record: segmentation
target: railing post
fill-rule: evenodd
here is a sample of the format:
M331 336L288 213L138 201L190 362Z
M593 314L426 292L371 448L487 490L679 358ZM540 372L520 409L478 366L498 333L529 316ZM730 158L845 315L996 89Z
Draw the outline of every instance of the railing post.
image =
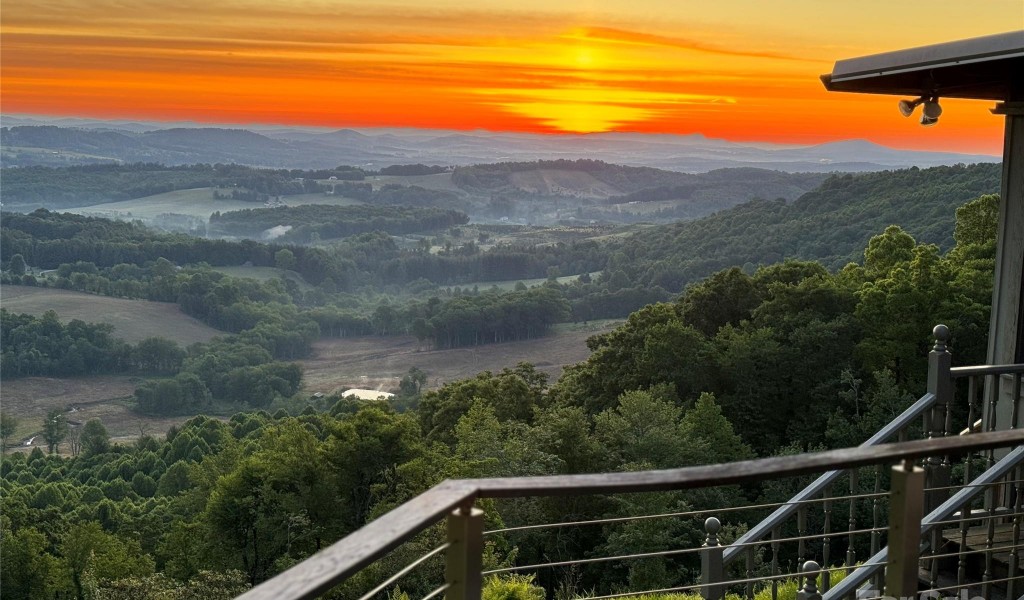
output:
M447 519L447 538L450 545L446 552L446 582L449 586L445 594L447 600L480 600L482 591L483 511L470 505L461 507L450 513Z
M927 435L929 439L944 437L950 435L951 424L950 419L954 389L950 371L951 365L951 354L946 347L951 334L947 326L940 324L934 327L933 332L935 343L929 355L929 363L927 385L927 391L935 396L935 403L929 417ZM949 491L951 466L947 457L933 456L928 459L925 466L927 473L927 486L931 488L948 488L929 492L925 500L926 511L929 512L940 505L951 495Z
M917 596L919 573L919 554L925 473L923 469L916 467L909 461L902 465L894 466L892 470L890 500L890 521L888 545L888 558L885 577L886 595L898 598Z
M708 517L705 522L705 528L707 535L701 554L701 596L706 600L722 600L724 596L724 586L720 584L724 579L723 553L724 549L720 544L717 535L721 528L721 522L716 517Z
M802 571L806 578L806 582L799 590L796 596L796 600L822 600L822 596L819 592L816 583L817 577L821 568L817 562L813 561L808 561L802 564Z

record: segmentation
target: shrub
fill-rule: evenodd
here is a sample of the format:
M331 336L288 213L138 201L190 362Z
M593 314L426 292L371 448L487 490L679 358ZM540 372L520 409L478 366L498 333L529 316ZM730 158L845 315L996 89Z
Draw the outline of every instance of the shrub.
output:
M487 580L482 591L482 600L545 600L545 592L543 588L533 584L534 575L514 575L492 577Z

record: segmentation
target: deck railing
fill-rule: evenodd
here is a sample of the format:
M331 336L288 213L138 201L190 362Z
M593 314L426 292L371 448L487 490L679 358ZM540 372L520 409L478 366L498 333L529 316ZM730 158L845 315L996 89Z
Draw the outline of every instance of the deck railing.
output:
M1024 364L951 367L952 357L947 348L950 332L943 324L933 329L935 344L929 355L927 391L924 395L865 442L862 447L923 436L930 439L1018 427ZM857 470L835 470L825 473L752 528L725 551L723 562L727 565L744 556L746 572L752 572L754 559L747 547L751 543L768 541L784 527L795 528L800 542L799 557L806 556L806 545L815 541L821 544L824 563L830 564L834 520L844 517L847 533L844 565L858 564L856 537L869 535L869 557L885 556L882 546L884 535L881 486L885 477L880 468L868 473ZM966 455L957 469L960 486L953 483L954 466L949 455L931 457L924 465L926 473L926 511L933 511L976 474L994 466L1000 453L992 451L983 456ZM867 573L873 575L873 588L882 588L882 570L869 562L845 582L841 592L831 592L830 576L823 577L821 588L827 598L851 597L850 586L864 584ZM808 533L806 526L810 501L821 501L824 522L820 534ZM940 528L929 529L928 552L934 556L939 555L943 537ZM844 482L845 514L837 515L833 509L837 500L831 496L833 488ZM925 567L931 587L938 588L939 559L935 558ZM863 503L870 503L871 527L858 521ZM1013 486L1005 485L1003 491L1002 504L1013 504ZM1000 499L989 493L984 499L989 510L1000 505ZM966 568L960 567L958 584L966 588ZM965 415L963 426L955 426L955 418ZM970 519L963 519L960 528L966 532ZM979 494L971 494L964 501L974 501ZM967 552L967 543L962 539L961 551ZM965 556L959 556L959 563L966 564ZM861 481L867 475L871 482ZM1017 553L1010 558L1017 561Z
M593 600L658 592L698 592L707 599L720 599L728 590L751 599L759 589L769 589L775 599L784 580L801 579L800 599L872 598L884 591L889 597L913 596L920 586L949 595L969 591L987 599L1016 598L1024 591L1024 575L1020 574L1022 499L1024 495L1024 429L1018 429L1023 365L950 368L947 328L938 325L929 359L928 392L859 447L826 452L661 471L446 481L402 505L340 541L241 596L244 600L316 598L356 575L403 544L421 549L425 537L438 543L389 575L344 597L362 600L384 597L417 573L439 579L422 598L479 599L484 577L517 572L533 573L628 563L648 559L691 559L696 568L689 584L668 588L585 595ZM710 506L681 511L555 523L530 523L484 531L484 512L476 504L479 499L628 494L734 485L819 473L819 477L785 502L730 507ZM514 541L537 530L615 526L651 519L702 520L706 534L703 545L605 555L568 556L537 564L484 566L485 543L498 538ZM721 526L737 513L756 524L730 544L720 541ZM443 521L447 533L437 531Z
M833 470L893 464L891 489L888 494L891 515L904 515L899 523L903 539L911 541L895 547L890 530L889 570L886 580L888 594L901 591L895 587L918 577L918 546L922 529L920 512L924 493L924 469L912 465L914 460L995 450L1024 445L1024 430L1012 430L828 451L816 453L669 470L578 475L446 481L379 518L330 547L240 596L245 600L309 599L318 597L432 525L446 519L448 541L432 552L445 554L445 579L427 598L443 594L452 600L479 599L484 573L482 566L484 544L483 511L473 505L478 499L652 492L740 484ZM700 590L706 598L720 598L727 588L753 583L799 577L801 573L773 573L769 577L725 579L721 564L724 548L717 543L717 518L706 519L708 538L703 548L674 551L702 553L705 581L666 590L643 590L601 597L668 591ZM823 567L809 561L803 565L809 580L803 586L808 598L820 598L814 583ZM364 596L368 598L384 591L430 556L424 556ZM1001 460L1020 466L1024 448L1018 448ZM533 565L515 570L531 570L554 565ZM786 541L777 536L772 545ZM631 557L613 557L606 560L619 560Z

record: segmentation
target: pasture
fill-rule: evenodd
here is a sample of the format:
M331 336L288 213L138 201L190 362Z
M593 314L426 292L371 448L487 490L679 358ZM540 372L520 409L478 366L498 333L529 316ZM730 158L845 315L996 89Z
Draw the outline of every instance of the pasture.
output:
M452 174L450 172L436 174L409 176L387 175L379 175L367 176L365 180L360 183L370 183L375 190L388 184L394 184L406 186L418 186L426 189L447 191L459 193L463 193L461 189L452 182L451 178ZM320 181L320 183L329 184L329 181Z
M24 313L39 315L49 310L54 310L63 323L76 319L88 322L104 322L114 326L114 335L132 344L149 337L160 336L174 341L183 347L195 342L201 342L223 333L183 313L176 304L107 297L66 290L20 286L4 285L0 291L3 308L13 313Z
M512 368L520 362L530 362L549 376L549 382L556 380L565 367L585 360L590 354L585 341L593 335L613 329L620 321L592 321L587 324L561 324L547 337L525 341L438 350L419 343L414 336L369 337L323 340L315 343L312 357L299 362L304 370L303 386L307 391L327 394L348 387L378 389L391 392L411 367L418 367L428 375L427 389L435 389L449 382L472 377L483 371L498 372L507 367Z
M242 278L249 278L264 281L284 277L295 282L302 291L308 291L314 288L300 274L294 271L270 267L244 265L242 266L236 266L214 267L213 270L233 277Z
M315 342L313 356L297 362L304 368L303 391L330 393L343 388L366 388L390 391L397 388L399 380L414 366L428 374L427 389L435 389L446 383L471 377L482 371L498 372L522 362L531 362L554 382L565 367L585 360L591 354L585 343L590 336L610 330L622 321L609 320L557 325L549 336L532 340L454 349L436 350L420 344L411 336L380 337L372 336ZM45 415L54 408L65 410L70 424L76 427L93 418L100 419L115 442L130 443L144 433L161 437L169 427L186 421L190 416L157 417L138 414L130 409L133 390L144 379L132 376L98 376L75 378L29 377L2 381L3 410L18 419L18 427L10 443L10 451L46 445L39 435ZM232 412L231 407L219 407L216 413L225 414ZM164 333L168 335L179 327L169 326ZM70 447L65 443L60 449L66 453ZM35 436L31 447L24 443ZM21 294L22 298L31 298L33 294Z
M223 194L230 194L230 190L206 187L183 190L178 190L135 199L67 209L67 211L79 214L119 219L152 219L163 214L180 214L206 219L214 212L224 212L264 207L263 202L249 202L232 199L214 199L214 192L218 191ZM316 193L280 197L282 202L290 207L306 204L324 204L346 206L361 203L353 199Z

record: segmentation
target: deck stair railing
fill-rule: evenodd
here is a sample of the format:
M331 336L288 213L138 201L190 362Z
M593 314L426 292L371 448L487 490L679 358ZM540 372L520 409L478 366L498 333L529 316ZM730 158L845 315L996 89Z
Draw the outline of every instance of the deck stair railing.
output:
M919 589L930 589L950 597L962 592L987 599L1016 598L1024 593L1020 561L1024 487L1024 429L1018 428L1023 365L950 368L947 328L938 325L929 359L928 392L860 447L825 452L661 471L446 481L391 511L331 546L241 596L244 600L316 598L351 579L367 575L366 568L401 546L422 548L425 540L438 543L374 585L334 594L347 600L385 599L415 576L425 592L412 598L478 599L487 576L603 567L659 558L691 564L690 583L658 590L597 590L568 596L597 600L659 592L693 592L709 599L721 599L728 591L748 598L765 589L776 599L787 581L799 580L798 600L915 596ZM523 524L486 531L479 499L624 494L715 487L822 474L788 501L745 506L706 506L683 511L556 523ZM556 556L547 563L521 565L485 565L485 547L491 539L513 540L537 530L617 526L648 519L687 520L704 525L704 544L613 555ZM751 523L759 511L765 517L730 544L722 540L723 525L736 517ZM437 585L424 587L421 580L435 576Z
M951 333L945 325L937 325L933 331L935 343L929 355L927 393L860 446L865 447L921 435L931 439L1018 427L1024 364L989 366L951 367L951 354L946 347ZM823 503L824 525L818 538L821 543L824 563L829 564L837 557L829 555L835 519L846 517L847 536L844 563L851 566L858 563L856 536L865 532L858 528L858 503L870 503L871 525L866 532L870 537L869 559L861 569L852 572L838 592L832 592L828 575L820 585L826 598L852 597L852 586L871 583L875 589L881 589L882 575L878 560L884 565L885 550L881 547L884 534L881 486L885 475L877 469L867 475L873 479L868 490L864 490L862 470L835 470L825 473L752 528L724 552L725 566L743 557L749 573L753 560L748 544L766 540L795 519L800 542L799 556L805 556L805 544L817 536L807 534L806 525L810 500L817 498ZM980 495L980 490L957 496L962 501L955 507L971 506L982 495L985 507L965 513L956 512L957 522L945 522L947 526L955 525L961 530L957 579L960 586L966 586L968 554L972 551L967 543L969 523L987 520L986 529L994 529L985 539L989 547L998 521L1009 522L1008 507L1020 495L1015 486L1004 482L999 491ZM955 469L962 484L972 480L972 475L993 468L999 453L991 451L982 456L967 454L960 465L954 465L950 456L933 456L924 464L926 485L925 509L933 512L962 487L951 480ZM929 527L926 548L932 558L924 568L928 584L935 589L939 588L940 559L943 531L941 527ZM836 500L829 495L845 478L846 510L845 515L835 515L831 509ZM954 417L966 414L963 427L955 426ZM935 517L947 521L955 515L951 513ZM1019 552L1010 555L1016 569ZM957 402L958 388L964 400ZM1008 420L1000 423L1000 414ZM1009 404L1008 411L1000 403Z

